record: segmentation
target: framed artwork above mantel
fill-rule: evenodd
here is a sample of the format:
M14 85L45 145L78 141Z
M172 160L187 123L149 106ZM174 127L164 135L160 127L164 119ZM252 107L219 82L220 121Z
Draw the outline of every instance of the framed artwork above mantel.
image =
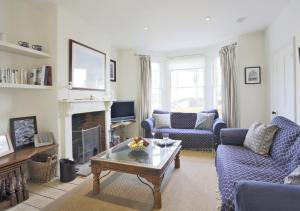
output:
M106 87L106 54L100 51L86 45L70 39L69 42L69 83L72 87L72 89L85 90L92 90L105 91Z

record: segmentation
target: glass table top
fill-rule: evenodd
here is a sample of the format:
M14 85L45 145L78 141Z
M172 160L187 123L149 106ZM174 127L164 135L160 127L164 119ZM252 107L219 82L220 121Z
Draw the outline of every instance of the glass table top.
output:
M95 160L106 161L116 163L120 163L131 164L144 167L159 168L164 165L179 147L182 141L174 140L174 145L166 146L159 146L154 143L163 140L157 139L145 139L150 143L148 147L143 151L133 151L128 147L128 143L132 140L130 139L117 145L104 152L101 153L90 159Z

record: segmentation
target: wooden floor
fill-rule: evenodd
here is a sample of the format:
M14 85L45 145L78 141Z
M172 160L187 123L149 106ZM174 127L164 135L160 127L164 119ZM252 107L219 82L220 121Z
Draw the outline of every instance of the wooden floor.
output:
M61 183L58 178L53 179L51 182L43 184L28 183L29 197L29 199L7 210L12 211L37 211L43 208L52 202L65 194L73 189L79 185L87 179L91 178L91 176L87 176L89 177L78 177L74 180L68 183Z

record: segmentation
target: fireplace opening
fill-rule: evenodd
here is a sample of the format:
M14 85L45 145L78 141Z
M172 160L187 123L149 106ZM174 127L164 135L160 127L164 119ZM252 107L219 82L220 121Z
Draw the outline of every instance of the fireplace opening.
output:
M87 129L82 129L77 131L73 131L72 133L73 139L73 158L76 163L82 164L90 160L89 159L89 158L97 154L101 151L101 146L99 140L101 141L101 125L97 125L99 126Z
M99 112L95 112L75 114L72 117L72 142L73 160L78 164L83 164L88 162L89 158L105 150L105 112L100 110Z

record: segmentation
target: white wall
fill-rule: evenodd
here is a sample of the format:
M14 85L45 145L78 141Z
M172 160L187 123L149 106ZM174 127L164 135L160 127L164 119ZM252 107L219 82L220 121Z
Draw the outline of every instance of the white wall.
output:
M63 107L59 100L68 98L69 99L89 98L92 94L95 98L100 98L110 96L109 63L111 57L110 40L104 32L77 17L70 14L61 8L49 3L38 3L37 1L23 0L16 1L6 0L0 0L0 32L4 32L8 34L8 41L15 43L20 40L27 41L31 44L41 44L47 52L51 55L51 59L34 59L29 57L21 56L0 51L0 67L25 68L29 68L38 67L42 65L53 65L53 89L49 90L31 90L0 88L0 133L4 133L9 132L9 118L28 116L37 116L38 128L39 132L44 131L49 131L53 132L57 141L60 145L60 152L63 145L64 137L63 130L61 124L61 118L60 114ZM65 88L68 84L69 62L69 39L73 39L87 45L106 53L106 91L83 91L73 90L69 91ZM112 53L116 59L117 54Z
M89 99L91 95L96 99L100 100L104 97L110 97L110 85L111 85L109 77L111 52L110 47L110 39L104 32L88 23L78 17L73 15L67 11L58 6L57 11L57 67L58 71L57 78L58 82L57 91L57 97L56 101L66 99L70 100L75 99ZM106 87L105 91L77 90L68 90L67 88L69 80L69 39L71 39L100 51L106 54ZM70 122L70 116L66 115L65 110L66 106L65 103L59 103L59 108L57 112L59 112L58 125L58 143L60 144L61 156L70 156L69 150L68 146L65 146L71 138L70 131L71 127ZM110 137L108 131L110 127L110 116L106 114L106 130L107 144ZM99 111L101 108L99 105Z
M242 35L238 38L237 57L237 92L238 100L237 104L238 108L238 127L248 128L254 121L265 122L269 120L268 110L269 106L269 101L268 80L269 76L268 71L266 64L265 45L265 34L262 30L262 32L258 32ZM253 67L256 66L261 66L261 84L245 84L245 67Z
M117 78L119 90L118 91L119 96L119 100L134 100L136 105L136 119L139 120L139 112L138 108L139 102L139 88L138 90L140 80L139 79L140 75L139 74L139 60L137 56L135 56L136 52L137 51L130 49L126 50L119 50L119 59L117 72ZM125 128L121 132L123 137L132 137L138 135L139 121Z
M51 59L36 59L24 56L21 56L0 51L0 67L24 68L29 69L43 65L53 65L54 87L56 84L55 76L56 72L55 58L56 60L56 48L55 44L56 40L56 9L51 5L34 5L27 1L22 1L0 0L0 32L4 32L7 33L7 41L14 43L16 43L20 40L27 41L31 44L41 44L47 52L51 55ZM38 131L52 131L57 138L57 129L56 125L57 117L57 108L56 93L55 89L51 90L30 90L16 89L0 88L0 133L4 133L9 132L9 119L11 118L29 116L37 116Z
M209 71L210 71L209 63L210 59L217 56L221 47L237 42L238 43L237 52L237 69L236 73L237 93L237 117L238 127L243 127L247 128L255 121L265 122L269 121L268 116L269 100L268 93L268 70L266 64L265 41L265 33L262 31L242 35L235 39L230 40L226 42L217 44L213 46L203 49L194 49L170 52L166 54L169 57L185 55L201 54L205 56L208 67L208 76L210 75ZM244 67L261 66L262 76L262 84L256 85L246 85L244 81ZM213 103L211 98L209 105L212 105ZM206 105L205 109L212 109ZM212 95L211 92L206 95Z
M293 37L295 37L297 42L296 47L298 48L300 45L300 29L299 25L300 15L299 11L300 5L300 1L296 0L291 0L290 4L286 7L278 17L268 28L266 34L268 61L270 66L270 58L272 54L288 43L292 41ZM296 63L297 67L296 74L297 86L296 91L297 89L297 121L300 125L300 93L298 90L300 90L300 85L299 62L299 55L297 51ZM271 110L273 108L270 108L270 112Z
M194 49L161 53L153 52L142 52L138 50L119 50L118 75L118 92L120 100L135 100L137 106L139 102L138 95L139 71L140 70L138 57L134 54L139 53L151 55L154 61L160 61L162 65L162 76L163 80L162 87L162 94L163 102L162 109L169 110L170 108L170 95L167 91L170 85L170 80L167 79L170 75L167 70L166 62L168 58L184 55L202 54L208 59L217 56L219 50L222 46L238 41L237 60L237 77L238 103L237 107L238 119L238 127L248 127L255 121L268 122L268 110L269 106L268 93L268 73L265 61L265 32L257 32L249 34L243 35L236 39L225 43L216 45L205 49ZM256 85L245 85L244 80L244 68L249 66L261 66L262 76L262 84ZM126 128L124 135L128 137L138 135L138 123L137 123Z
M68 12L60 7L58 7L57 22L57 51L58 81L58 87L59 91L58 98L61 99L68 99L88 98L92 95L96 98L101 98L104 96L110 96L109 66L110 62L110 39L104 33L104 32L84 21L80 18L73 15ZM75 90L67 91L63 88L68 85L69 77L69 39L72 39L76 41L96 49L106 54L106 91L91 91Z

